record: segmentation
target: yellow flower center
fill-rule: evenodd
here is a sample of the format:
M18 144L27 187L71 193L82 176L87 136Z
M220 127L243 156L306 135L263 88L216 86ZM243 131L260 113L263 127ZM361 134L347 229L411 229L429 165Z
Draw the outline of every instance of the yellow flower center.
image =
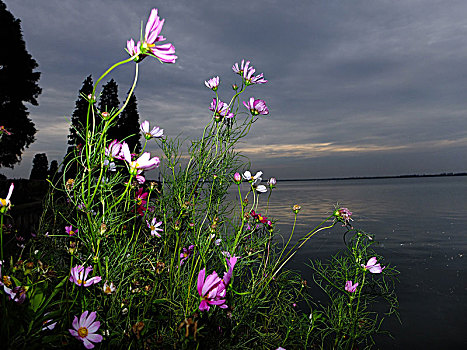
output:
M78 278L77 283L78 285L82 285L83 284L83 280L79 279Z
M81 338L85 338L88 334L88 331L86 327L80 327L78 330L78 334Z
M7 204L7 203L6 199L4 199L0 198L0 206L6 206Z
M111 293L111 289L110 286L106 286L104 292L104 293L109 294Z
M12 284L9 276L3 276L3 283L8 287L10 287Z
M155 226L150 225L152 226L150 226L151 231L155 230Z

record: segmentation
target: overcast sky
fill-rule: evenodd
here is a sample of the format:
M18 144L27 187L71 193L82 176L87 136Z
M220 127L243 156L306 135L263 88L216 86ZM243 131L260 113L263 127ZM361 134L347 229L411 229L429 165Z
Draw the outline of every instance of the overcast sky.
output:
M146 22L150 10L156 6L165 23L162 33L175 47L179 58L174 66L147 59L140 64L140 78L136 91L141 120L148 120L164 129L167 136L199 136L211 115L208 109L213 93L204 86L204 81L216 75L221 77L220 98L229 101L232 95L231 84L239 80L230 67L245 58L270 81L266 84L252 87L245 97L264 98L271 113L257 122L252 132L239 147L252 161L252 170L264 170L265 177L292 178L311 178L467 171L467 1L297 1L254 0L240 1L168 0L164 1L82 0L4 0L9 11L22 22L23 35L28 49L39 65L41 93L38 107L29 106L30 116L38 128L37 139L23 155L23 162L12 171L0 169L9 177L29 177L33 154L46 152L49 160L62 160L67 144L68 122L84 78L91 73L95 80L110 65L128 56L124 50L127 39L139 37L141 21ZM125 96L132 79L134 64L128 64L113 75L119 85L120 100Z

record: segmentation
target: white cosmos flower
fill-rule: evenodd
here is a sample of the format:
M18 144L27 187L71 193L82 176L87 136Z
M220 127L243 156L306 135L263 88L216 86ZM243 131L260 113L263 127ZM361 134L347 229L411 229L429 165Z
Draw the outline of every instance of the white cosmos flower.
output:
M250 181L254 181L261 177L261 176L263 173L262 171L258 171L252 178L252 175L250 171L245 171L242 176L245 180Z

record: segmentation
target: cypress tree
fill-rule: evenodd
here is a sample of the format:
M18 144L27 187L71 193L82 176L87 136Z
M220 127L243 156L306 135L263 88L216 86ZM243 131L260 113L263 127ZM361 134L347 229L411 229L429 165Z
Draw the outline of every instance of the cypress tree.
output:
M79 90L79 94L78 98L75 103L75 108L72 115L71 120L70 132L68 136L68 144L73 146L84 145L85 141L84 138L85 128L86 130L87 115L89 104L87 99L82 96L87 96L92 93L93 87L93 82L92 77L90 74L83 82L81 89Z
M13 134L0 137L0 167L8 167L13 168L15 164L20 162L22 153L35 139L36 130L33 122L29 117L29 113L24 103L29 103L33 105L38 105L37 99L42 90L37 84L41 73L33 71L39 66L28 52L21 31L21 21L17 19L7 10L4 2L0 0L0 40L3 48L0 52L0 125Z
M140 129L139 114L137 108L137 101L136 97L133 93L130 97L127 105L119 117L117 122L116 129L117 139L122 140L126 137L125 142L128 143L130 150L138 154L141 150L140 135Z
M45 153L39 153L34 156L32 169L30 175L30 180L43 180L47 179L48 171L48 161L47 157Z
M109 82L104 85L100 96L99 103L99 108L101 112L108 112L110 113L115 112L118 108L120 103L118 97L118 85L112 78ZM109 140L118 139L118 133L116 125L115 125L109 129L107 139Z

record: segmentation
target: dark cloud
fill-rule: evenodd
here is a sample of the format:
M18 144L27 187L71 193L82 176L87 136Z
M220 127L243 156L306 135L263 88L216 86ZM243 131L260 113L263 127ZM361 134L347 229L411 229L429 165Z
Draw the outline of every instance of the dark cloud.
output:
M160 16L166 19L163 34L176 48L179 59L175 65L163 65L147 60L140 65L140 78L136 92L141 117L157 123L170 135L198 136L210 116L208 109L212 95L204 86L204 80L216 75L221 76L220 98L231 99L230 85L237 80L231 69L233 63L247 57L270 83L252 87L245 95L267 100L271 114L256 124L256 128L239 147L246 150L255 168L262 167L285 177L350 176L452 171L465 171L465 148L467 144L467 100L464 95L467 84L467 2L415 1L405 2L383 1L204 1L114 1L5 0L9 10L20 19L28 49L40 65L42 94L39 107L31 107L31 116L39 129L37 140L24 155L22 164L7 175L28 176L33 154L46 151L50 159L61 159L66 147L68 128L65 117L72 113L79 88L86 75L92 74L96 78L111 64L125 57L124 47L129 37L138 37L141 20L146 21L150 8L159 7ZM133 68L130 63L112 75L119 83L121 98L125 96L131 83Z

